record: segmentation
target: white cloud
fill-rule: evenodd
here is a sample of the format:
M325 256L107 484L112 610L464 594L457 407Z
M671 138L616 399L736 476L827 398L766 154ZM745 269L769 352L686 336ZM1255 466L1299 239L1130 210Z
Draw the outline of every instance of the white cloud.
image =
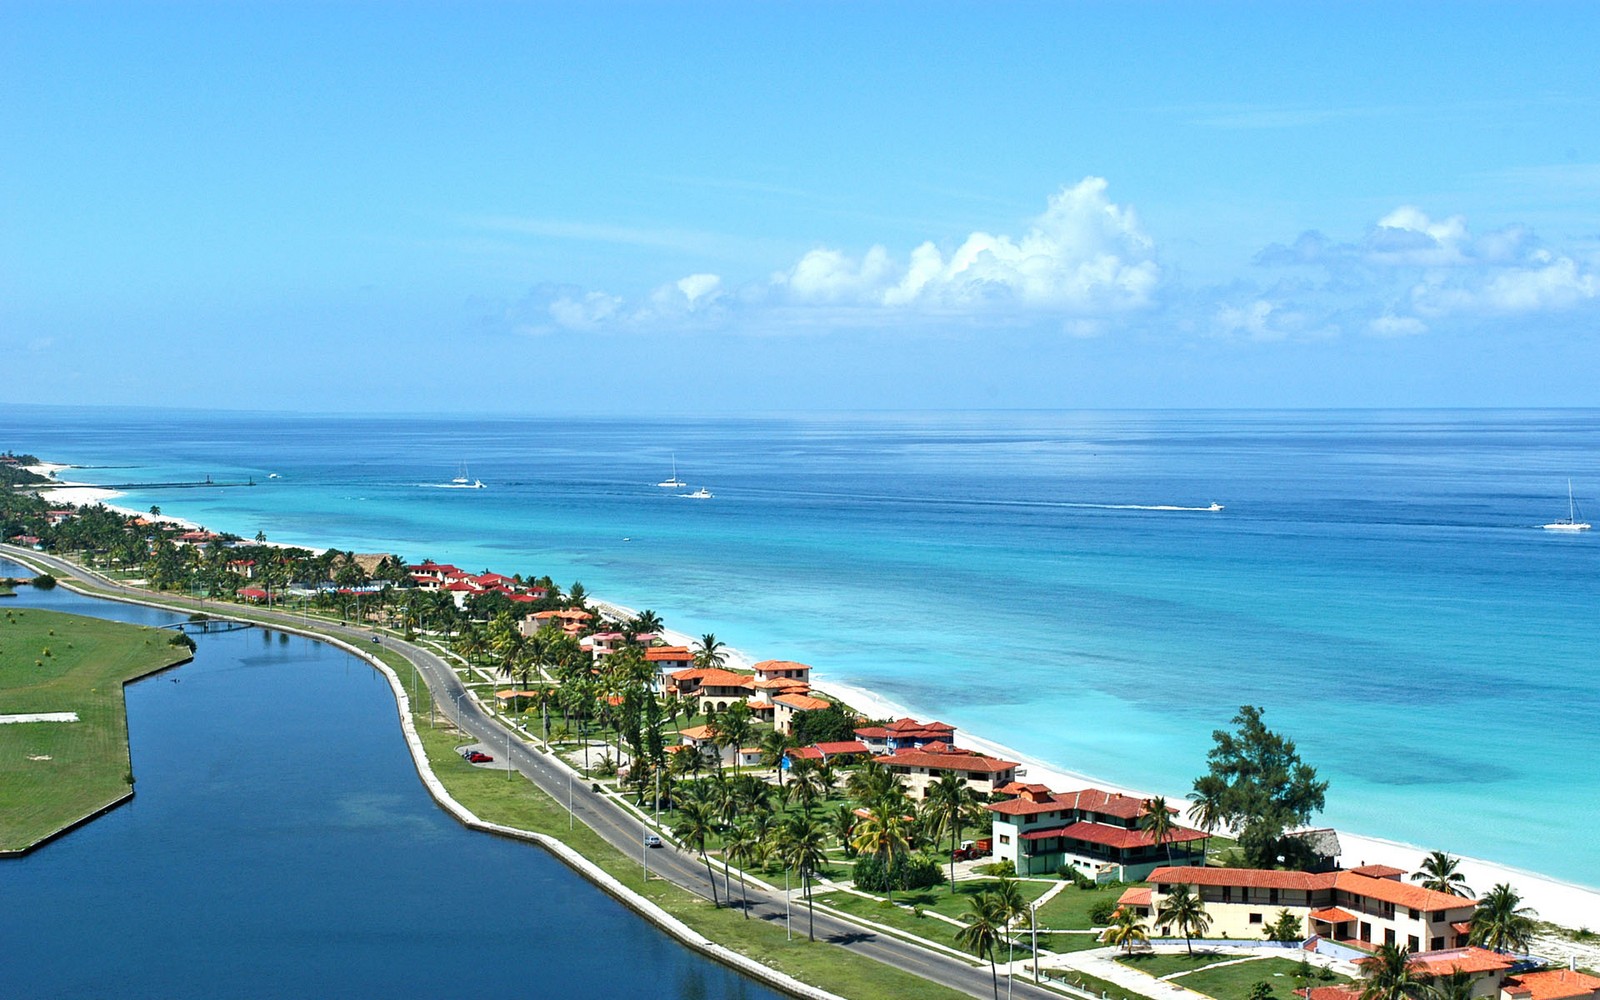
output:
M1421 320L1410 316L1397 316L1391 313L1386 313L1371 320L1368 325L1368 331L1378 336L1397 337L1418 335L1427 332L1429 326Z
M1090 177L1050 198L1045 210L1019 238L973 231L947 256L931 240L913 249L906 264L897 263L883 246L874 246L858 259L832 248L808 252L793 267L774 276L772 285L791 302L838 304L901 310L925 308L943 313L981 313L997 309L1094 315L1146 306L1162 277L1151 240L1140 230L1134 213L1107 200L1105 179Z

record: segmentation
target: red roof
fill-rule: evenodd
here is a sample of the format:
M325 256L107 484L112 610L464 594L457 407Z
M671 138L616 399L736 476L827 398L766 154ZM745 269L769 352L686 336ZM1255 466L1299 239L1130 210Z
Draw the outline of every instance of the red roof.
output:
M1336 889L1361 897L1375 899L1422 911L1440 911L1475 907L1476 901L1385 879L1376 879L1346 871L1318 874L1274 870L1164 867L1152 872L1148 879L1151 883L1241 887L1309 891Z
M950 733L955 732L955 727L937 721L924 724L910 718L906 717L890 723L886 728L889 732L898 734L919 731Z
M766 660L754 664L753 670L759 673L767 673L781 671L809 671L813 668L808 665L792 661L774 660Z
M1353 921L1359 919L1357 916L1337 907L1329 907L1311 911L1309 915L1312 919L1335 924Z
M782 694L773 698L774 704L782 704L796 710L807 711L819 710L831 707L832 703L825 700L804 695L794 694Z
M670 662L687 661L692 660L692 655L687 647L680 647L664 646L662 647L651 647L645 650L645 659L649 662L657 662L666 661Z
M1416 956L1412 964L1413 969L1422 975L1443 976L1457 970L1468 973L1477 973L1506 970L1516 962L1513 957L1478 947L1468 947L1453 950L1428 953ZM1362 961L1377 961L1375 958Z
M1348 869L1352 872L1374 878L1386 878L1391 879L1402 877L1406 874L1405 870L1382 864L1370 864Z
M1519 999L1525 997L1529 1000L1568 1000L1590 996L1600 991L1600 978L1568 969L1555 969L1528 973L1508 978L1502 988Z
M742 688L751 686L753 682L750 676L737 673L719 668L692 668L675 672L669 675L674 682L680 684L686 681L696 682L702 687L724 687Z
M1038 830L1022 834L1023 839L1034 840L1056 837L1064 837L1119 849L1147 848L1155 845L1155 838L1149 831L1078 821L1063 827ZM1208 835L1200 831L1174 826L1166 842L1181 843L1205 839Z
M1361 993L1360 987L1338 985L1340 986L1324 986L1293 990L1296 994L1309 1000L1359 1000Z
M237 591L238 596L250 599L264 599L269 596L265 590L254 588L244 588Z
M988 805L988 809L1004 815L1026 816L1045 812L1074 810L1085 813L1092 813L1124 819L1137 819L1143 814L1146 799L1091 788L1068 793L1041 794L1039 790L1044 786L1021 786L1017 798ZM1169 806L1169 813L1177 811Z
M794 759L821 760L824 756L821 750L813 746L792 748L786 751L787 756Z
M1134 886L1125 890L1117 900L1117 906L1148 907L1152 905L1152 890L1147 886Z
M878 758L882 763L890 767L922 767L973 773L989 773L996 774L1016 768L1018 763L987 756L971 751L960 751L935 753L922 749L902 749L893 754Z
M860 755L871 754L870 749L858 741L834 741L814 744L817 749L827 756L846 755L856 754Z

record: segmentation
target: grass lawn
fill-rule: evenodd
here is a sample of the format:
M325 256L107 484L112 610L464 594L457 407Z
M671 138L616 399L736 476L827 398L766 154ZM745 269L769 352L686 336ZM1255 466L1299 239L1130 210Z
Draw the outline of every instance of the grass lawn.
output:
M1272 985L1275 995L1282 998L1291 998L1293 990L1301 985L1298 975L1300 967L1299 962L1275 957L1241 964L1204 969L1175 979L1175 983L1222 1000L1245 1000L1252 986L1259 982L1266 982ZM1328 981L1315 980L1314 985L1333 985L1350 981L1342 976Z
M969 900L982 893L998 886L999 879L959 880L952 894L949 884L908 892L897 892L894 897L896 902L914 905L961 920L968 911ZM1052 883L1023 881L1016 881L1015 885L1024 899L1030 903L1052 888Z
M1182 973L1169 982L1223 1000L1244 1000L1257 982L1266 982L1272 985L1276 994L1287 999L1299 985L1300 962L1285 958L1273 957L1241 962L1238 955L1221 955L1207 951L1190 956L1186 953L1166 954L1140 954L1117 958L1118 962L1157 978ZM1349 981L1342 976L1329 980L1316 980L1317 984L1330 985Z
M890 927L962 951L954 938L958 928L945 921L930 917L917 917L911 910L849 893L837 892L815 896L816 900L844 913Z
M124 796L131 788L123 683L189 658L189 649L167 644L173 632L36 609L6 608L0 617L0 714L76 711L80 721L73 723L42 722L0 725L0 850L23 849Z
M524 779L507 780L504 772L480 769L465 762L454 751L462 741L459 733L444 722L430 730L425 696L414 717L433 769L453 797L483 819L551 835L563 840L623 882L712 940L803 981L858 1000L901 1000L908 996L938 1000L956 1000L967 996L823 942L810 943L803 935L803 910L795 909L795 940L787 941L783 927L761 920L746 920L736 909L717 909L699 897L659 879L643 883L640 862L622 854L581 823L569 832L566 808ZM413 668L402 658L385 648L379 654L398 674L409 691Z
M1057 929L1084 930L1094 926L1089 916L1090 910L1102 900L1116 901L1128 886L1121 884L1085 890L1073 886L1064 889L1040 909L1038 916L1040 926Z

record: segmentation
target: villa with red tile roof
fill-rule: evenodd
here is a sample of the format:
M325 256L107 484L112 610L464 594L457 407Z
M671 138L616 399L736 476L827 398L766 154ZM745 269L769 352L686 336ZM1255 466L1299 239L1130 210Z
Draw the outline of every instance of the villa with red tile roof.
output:
M550 627L558 628L569 635L577 636L595 617L592 613L575 608L529 612L518 625L519 631L530 638L543 628Z
M1570 969L1552 969L1513 975L1504 980L1501 989L1501 1000L1600 1000L1600 978Z
M750 676L715 667L680 670L668 675L666 689L679 695L695 698L699 712L722 711L734 702L748 699L753 681Z
M843 759L848 760L860 760L871 756L871 751L863 744L858 741L836 741L817 743L809 746L793 748L786 752L791 759L805 759L823 761Z
M905 776L908 793L913 799L925 798L931 785L946 773L960 774L975 792L986 797L1014 780L1018 763L984 755L975 751L956 748L941 742L933 742L914 749L909 748L878 757L878 762L892 772Z
M773 725L777 731L787 734L792 734L796 715L833 707L831 702L805 694L785 693L771 697L771 703L773 710Z
M1457 970L1467 973L1471 980L1470 996L1474 998L1494 998L1498 1000L1600 1000L1600 978L1567 968L1510 972L1515 966L1513 958L1475 947L1421 954L1410 966L1417 976L1445 976ZM1359 1000L1360 988L1357 983L1349 986L1317 987L1307 994L1305 990L1295 990L1296 994L1309 1000Z
M1115 880L1137 882L1161 865L1203 865L1208 834L1174 825L1170 841L1157 846L1152 835L1138 828L1147 799L1092 788L1066 793L1052 793L1044 785L1012 783L996 790L1015 797L986 806L992 815L993 850L997 861L1013 861L1020 875L1052 874L1068 863L1094 879L1104 874Z
M1194 886L1212 919L1212 934L1259 939L1265 926L1286 909L1302 922L1302 933L1368 950L1383 943L1400 945L1416 952L1440 952L1447 948L1465 948L1467 941L1466 927L1477 907L1476 900L1445 894L1400 881L1399 877L1376 878L1346 870L1323 873L1217 868L1162 867L1152 871L1146 879L1153 885L1153 906L1157 909L1176 885Z
M756 682L778 679L798 680L804 682L809 686L809 679L812 668L808 665L792 661L774 660L767 660L756 663L752 668Z
M892 722L884 726L873 726L857 728L854 735L877 753L891 753L898 750L920 747L930 743L940 743L954 747L956 728L941 722L922 723L907 717Z

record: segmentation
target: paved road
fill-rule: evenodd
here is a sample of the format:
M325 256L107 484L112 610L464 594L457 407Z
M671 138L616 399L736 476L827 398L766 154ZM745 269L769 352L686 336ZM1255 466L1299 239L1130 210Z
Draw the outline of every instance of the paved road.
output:
M708 899L713 893L704 866L693 853L671 849L643 849L645 825L632 814L603 795L590 790L588 783L557 759L512 736L502 724L488 715L467 692L455 670L433 651L385 634L380 641L413 662L433 695L439 710L469 735L489 746L558 802L567 802L570 789L574 816L627 855L649 859L650 871ZM989 969L882 934L825 913L815 913L816 938L980 998L993 997L993 987ZM0 544L0 555L15 555L50 567L58 576L74 578L80 587L96 595L143 603L151 602L219 614L241 609L172 594L157 594L123 585L57 557ZM749 916L781 925L785 919L785 895L749 885ZM372 631L315 620L314 628L362 647L371 644ZM1031 999L1062 996L1019 978L1009 986L1011 996ZM250 618L273 620L290 627L308 624L301 616L251 607ZM798 937L807 931L807 911L797 893L792 905L792 928ZM744 905L735 884L733 905Z

